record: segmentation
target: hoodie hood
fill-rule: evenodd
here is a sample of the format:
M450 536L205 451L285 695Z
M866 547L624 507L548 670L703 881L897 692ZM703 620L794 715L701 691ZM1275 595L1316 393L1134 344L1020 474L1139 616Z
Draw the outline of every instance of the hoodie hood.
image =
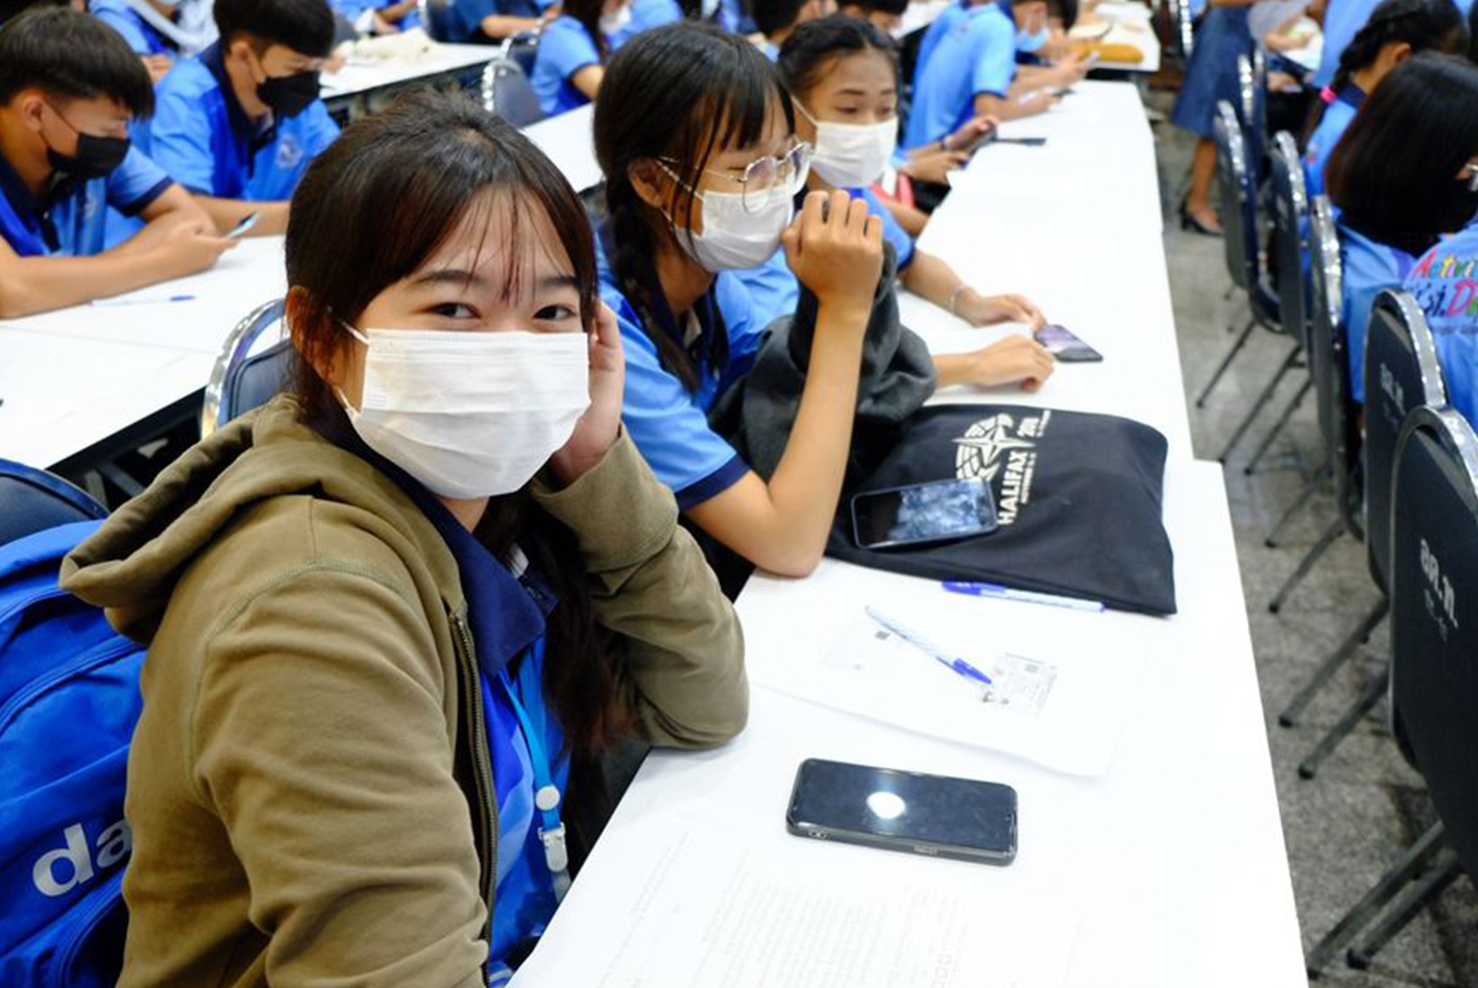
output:
M334 445L301 420L301 407L292 396L278 396L267 405L222 427L167 467L145 491L119 508L92 537L81 544L62 562L61 586L85 601L106 610L109 621L121 634L148 644L184 568L246 508L274 497L310 494L356 507L390 524L429 570L444 600L455 609L465 608L455 560L431 522L395 483L364 460Z

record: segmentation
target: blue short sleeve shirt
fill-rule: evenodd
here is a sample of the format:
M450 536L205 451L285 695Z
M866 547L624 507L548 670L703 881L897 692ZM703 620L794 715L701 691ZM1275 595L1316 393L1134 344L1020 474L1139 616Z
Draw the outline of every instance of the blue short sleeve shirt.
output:
M938 40L925 64L920 67L904 142L905 147L914 148L942 139L974 115L974 97L984 93L1004 98L1015 75L1015 23L995 3L987 3L969 8Z
M144 20L142 16L121 0L91 0L88 9L91 14L119 32L133 51L142 56L175 53L175 47L164 35Z
M546 115L553 116L586 104L590 101L570 80L581 69L587 66L600 64L601 58L595 43L582 24L571 16L562 15L548 24L541 35L530 80L531 85Z
M1343 315L1352 397L1363 405L1364 389L1365 340L1371 309L1376 297L1382 290L1400 286L1416 261L1409 253L1380 243L1340 223L1338 230L1341 246L1344 299Z
M1478 221L1461 232L1444 240L1425 254L1407 275L1405 285L1422 309L1432 332L1450 403L1470 422L1478 426Z
M151 153L167 174L194 192L221 198L260 201L289 200L311 161L338 137L339 129L321 100L316 100L296 116L272 122L263 128L247 118L236 99L226 76L219 45L213 45L197 57L178 63L158 85L158 104L149 128Z
M709 295L696 306L707 333L717 331L713 308L721 315L729 346L728 364L722 368L713 367L707 360L699 360L700 382L691 393L675 375L663 367L656 346L636 311L606 272L602 285L602 299L616 312L624 346L626 366L623 424L657 477L674 491L679 506L685 510L725 491L746 474L749 469L730 444L710 428L707 415L720 394L750 370L763 338L762 328L751 317L749 296L743 284L730 272L719 274ZM652 326L651 332L670 332L661 326Z
M0 156L0 233L19 256L93 256L105 250L108 207L133 217L148 207L173 184L170 178L138 148L131 148L121 164L107 177L80 182L58 175L47 193L35 198L8 162Z
M1309 139L1304 158L1306 185L1310 196L1320 195L1325 193L1324 172L1330 155L1345 131L1349 126L1364 98L1364 93L1352 84L1344 88L1333 102L1326 107L1319 124Z
M944 9L927 29L921 41L916 60L913 84L917 86L922 74L941 38L945 36L960 19L964 18L969 8L966 0L958 0Z

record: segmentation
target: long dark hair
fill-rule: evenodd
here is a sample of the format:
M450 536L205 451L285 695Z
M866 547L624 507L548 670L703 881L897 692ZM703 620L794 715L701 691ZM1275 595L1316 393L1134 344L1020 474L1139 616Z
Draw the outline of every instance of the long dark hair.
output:
M609 56L609 43L600 27L600 22L603 12L604 0L563 0L562 12L580 23L594 44L602 61Z
M384 111L354 122L310 165L293 198L286 243L288 322L298 357L295 389L310 425L337 414L337 403L314 367L327 367L348 343L339 319L353 323L376 296L420 267L437 250L470 209L485 207L492 196L509 205L510 228L495 234L506 243L531 235L537 214L545 213L572 263L586 332L594 325L597 287L593 240L581 203L558 169L518 130L464 98L422 90L403 95ZM603 654L596 635L584 568L573 534L535 507L526 490L492 500L475 535L498 557L507 560L515 542L550 581L560 602L550 615L544 685L572 751L587 755L599 752L623 734L629 724L619 702L617 656ZM513 297L523 276L520 251L506 250L505 297Z
M699 384L699 370L686 348L655 325L655 303L645 277L660 244L674 244L667 219L637 196L629 174L633 167L665 158L685 185L674 184L667 205L667 214L687 213L695 201L690 189L699 186L702 172L717 149L752 145L763 135L768 118L778 104L790 129L794 124L792 105L768 59L747 39L704 23L682 22L639 34L617 51L605 73L593 123L596 154L605 176L605 206L610 229L609 258L619 289L636 310L665 367L693 391ZM718 331L709 342L708 358L715 367L724 366L728 355L726 334Z
M898 60L895 46L871 21L843 14L834 14L827 17L809 21L798 26L781 46L777 62L777 67L783 83L793 98L804 96L814 87L839 59L865 51L878 51L888 58L896 79L898 72ZM814 113L814 107L803 107Z
M1349 84L1354 74L1372 64L1386 45L1403 42L1410 45L1413 54L1428 50L1455 54L1466 44L1468 31L1460 11L1452 0L1383 0L1342 53L1330 87L1336 94ZM1318 99L1308 133L1318 126L1327 104Z
M1341 209L1341 223L1381 243L1418 255L1434 244L1440 235L1459 229L1473 217L1478 198L1456 176L1478 152L1478 69L1461 58L1426 52L1407 59L1392 71L1366 100L1329 158L1325 179L1331 201Z

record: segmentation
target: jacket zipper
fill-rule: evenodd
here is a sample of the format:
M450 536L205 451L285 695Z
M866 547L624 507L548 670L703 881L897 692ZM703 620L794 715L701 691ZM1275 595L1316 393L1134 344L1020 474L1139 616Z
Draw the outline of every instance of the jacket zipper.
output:
M461 671L464 711L471 726L471 749L473 758L474 812L476 816L480 874L480 891L487 910L484 938L491 945L494 881L497 869L496 848L498 822L493 807L494 789L485 718L471 633L462 617L452 613L451 622L457 638L456 649Z

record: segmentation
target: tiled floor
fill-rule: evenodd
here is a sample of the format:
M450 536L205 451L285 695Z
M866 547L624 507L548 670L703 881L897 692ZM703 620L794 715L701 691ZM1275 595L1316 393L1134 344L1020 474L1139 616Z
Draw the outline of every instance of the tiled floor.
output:
M1333 755L1315 781L1299 780L1295 767L1378 667L1387 639L1382 627L1350 666L1318 697L1297 729L1279 728L1275 716L1325 654L1343 639L1378 598L1367 574L1363 547L1346 538L1337 543L1277 616L1266 605L1333 514L1332 501L1324 491L1289 530L1280 548L1266 549L1263 539L1319 458L1319 439L1310 398L1252 477L1242 469L1276 412L1268 412L1232 456L1226 476L1296 896L1306 947L1314 944L1375 881L1392 858L1431 822L1420 779L1399 757L1383 724L1384 705ZM1232 342L1227 324L1245 319L1245 303L1224 298L1228 284L1220 240L1180 232L1175 209L1184 190L1191 143L1186 134L1161 123L1158 132L1166 250L1196 455L1213 460L1288 350L1289 343L1259 330L1202 410L1192 401ZM1352 971L1338 957L1318 983L1359 988L1414 986L1478 988L1478 895L1465 877L1378 955L1370 972ZM1298 383L1286 383L1274 407L1280 409ZM1168 109L1166 101L1156 95L1153 104Z

